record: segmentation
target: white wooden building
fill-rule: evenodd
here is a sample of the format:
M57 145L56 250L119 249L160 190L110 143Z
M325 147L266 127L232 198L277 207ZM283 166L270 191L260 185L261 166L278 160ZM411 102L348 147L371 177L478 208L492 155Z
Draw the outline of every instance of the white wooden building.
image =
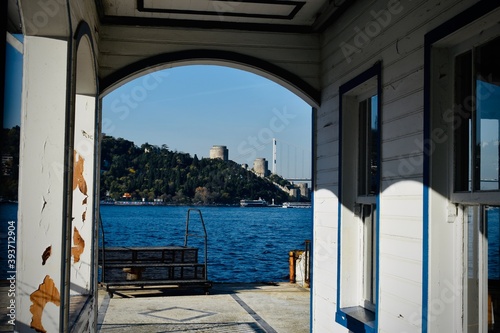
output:
M313 117L314 208L311 326L312 332L500 332L500 2L495 0L199 0L195 1L151 0L9 0L3 2L5 45L14 33L23 33L23 78L16 301L16 331L33 333L35 329L51 332L87 332L96 330L97 308L96 254L99 172L99 136L110 125L102 121L99 99L124 83L163 68L189 64L217 64L242 69L267 77L296 93L311 105ZM148 90L156 82L143 80L136 89Z

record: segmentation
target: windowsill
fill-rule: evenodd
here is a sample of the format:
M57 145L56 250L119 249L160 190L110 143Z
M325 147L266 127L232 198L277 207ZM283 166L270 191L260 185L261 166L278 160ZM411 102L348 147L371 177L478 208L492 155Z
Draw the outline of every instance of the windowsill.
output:
M370 333L375 333L375 313L364 308L360 306L355 306L353 307L341 308L336 314L336 322L342 325L348 329L353 332L359 333L363 332Z

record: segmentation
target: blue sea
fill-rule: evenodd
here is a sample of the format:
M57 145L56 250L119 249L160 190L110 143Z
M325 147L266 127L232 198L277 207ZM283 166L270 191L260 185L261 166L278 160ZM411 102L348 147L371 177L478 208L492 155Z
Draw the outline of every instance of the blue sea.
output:
M208 278L215 282L272 282L287 281L289 272L288 255L290 250L304 249L306 240L310 240L312 236L312 208L289 209L266 207L197 207L175 206L131 206L101 205L101 211L105 246L157 246L184 245L187 213L189 208L200 209L205 224L208 241ZM189 228L191 236L188 240L188 245L200 248L201 261L203 258L203 239L195 235L203 235L197 211L191 211ZM2 241L7 237L7 221L17 220L17 204L1 204L0 208L1 226L0 232ZM0 261L0 280L5 269L6 246L1 242ZM102 235L99 242L102 244Z

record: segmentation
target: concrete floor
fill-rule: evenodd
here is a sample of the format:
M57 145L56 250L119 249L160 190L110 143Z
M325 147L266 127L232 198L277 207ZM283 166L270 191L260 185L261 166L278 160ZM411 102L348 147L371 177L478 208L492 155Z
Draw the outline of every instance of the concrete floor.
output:
M214 284L209 295L205 295L203 289L157 288L116 290L111 299L104 288L99 289L99 306L98 331L104 333L176 332L215 333L305 333L310 331L310 295L309 290L291 283L280 283L276 284ZM9 285L3 282L0 286L0 315L0 332L13 332L13 326L8 324L7 309L10 298L6 297Z
M309 290L290 283L281 283L277 284L215 284L208 295L204 295L202 290L158 289L120 290L115 292L111 299L104 289L99 292L99 315L98 330L103 333L150 332L213 332L222 333L226 332L287 333L305 333L310 331L309 321L310 303Z

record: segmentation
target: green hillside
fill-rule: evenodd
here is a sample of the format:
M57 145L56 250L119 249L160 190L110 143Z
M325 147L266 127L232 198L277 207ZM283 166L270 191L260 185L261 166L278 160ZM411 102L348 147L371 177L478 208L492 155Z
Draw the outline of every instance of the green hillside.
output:
M122 200L125 193L131 194L129 200L141 200L152 201L160 198L163 202L177 204L237 204L242 199L253 199L262 198L269 202L274 199L277 204L289 200L288 194L276 187L270 180L259 177L234 162L217 159L199 159L195 154L193 158L190 154L170 151L166 145L159 147L146 143L138 147L133 142L120 138L114 138L110 136L104 136L101 147L101 199ZM272 180L283 185L288 183L274 175Z

